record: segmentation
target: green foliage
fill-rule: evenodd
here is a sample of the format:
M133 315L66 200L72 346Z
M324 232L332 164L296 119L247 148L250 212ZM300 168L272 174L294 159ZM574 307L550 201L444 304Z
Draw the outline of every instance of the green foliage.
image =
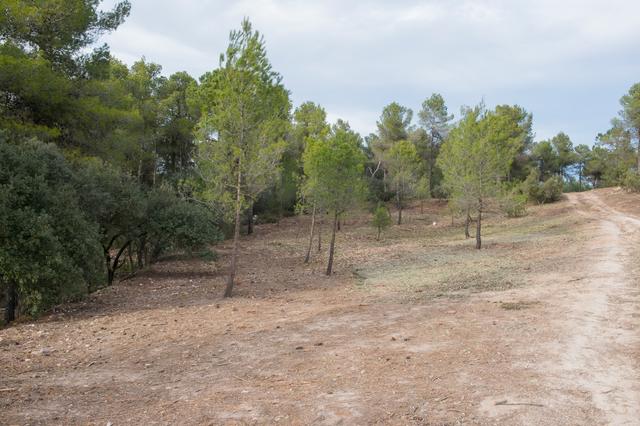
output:
M415 193L416 197L420 200L426 200L431 198L430 182L427 176L422 176L417 182L415 186Z
M104 283L102 272L102 257L98 239L98 230L79 207L79 201L73 186L72 172L57 148L53 146L32 141L19 146L0 141L0 284L3 290L11 286L17 291L19 311L35 315L57 303L74 299Z
M377 124L378 134L378 143L376 145L382 155L379 156L384 157L384 152L391 148L394 142L407 139L409 134L410 127L413 114L412 110L394 102L384 107L383 111Z
M559 159L551 141L545 140L534 144L532 151L532 157L537 164L540 175L545 179L551 176L559 171Z
M625 176L623 183L623 187L627 190L633 192L640 192L640 175L637 171L633 170L628 170Z
M307 146L303 155L304 171L306 179L304 185L303 192L308 199L335 214L340 215L356 204L364 196L363 173L365 158L359 146L360 141L358 135L350 130L335 127L327 140L308 139Z
M222 234L218 226L218 219L212 211L202 205L192 202L186 202L178 197L171 191L164 189L157 189L150 192L146 198L146 219L140 229L140 233L149 246L152 261L157 260L160 255L172 250L184 250L189 254L222 240Z
M629 90L620 100L620 103L623 108L620 113L621 123L626 130L635 133L635 137L640 137L640 83L635 83ZM614 127L616 125L614 121Z
M554 202L560 200L563 192L563 179L559 176L554 176L544 181L542 186L543 202L547 203L550 202Z
M501 196L499 200L500 207L507 217L513 218L525 216L526 214L526 208L528 200L528 196L516 188L516 189L509 191L505 191Z
M401 209L406 198L413 193L418 176L419 158L414 144L406 140L396 142L389 150L387 156L387 166L390 179L396 194L397 208Z
M373 214L372 222L372 226L377 230L377 239L380 239L381 232L387 229L391 224L391 218L390 214L388 210L384 205L380 203L375 210Z
M203 109L199 125L200 143L197 162L200 176L204 179L205 186L203 196L224 206L229 218L234 214L236 203L237 179L239 174L241 179L240 203L244 208L273 183L279 174L279 165L286 146L284 136L288 129L290 105L288 93L282 85L280 76L272 70L267 58L262 36L251 28L251 24L245 20L240 31L233 31L230 36L230 43L226 53L221 58L220 68L203 76L196 95Z
M509 138L499 138L500 135L507 133L502 126L504 122L493 114L489 114L480 106L463 110L463 117L456 127L452 130L447 140L442 147L438 163L444 174L444 184L451 197L457 200L457 204L465 209L469 208L474 211L481 211L486 198L497 195L501 187L501 179L506 177L518 147L519 139L514 142Z
M19 45L30 51L39 51L45 59L52 62L58 67L74 70L76 56L82 49L95 43L102 34L116 29L128 15L130 10L130 4L127 0L117 3L111 11L104 12L97 9L102 0L43 0L39 1L15 0L4 0L2 4L2 13L0 13L0 39Z
M564 184L562 177L556 175L549 178L544 181L540 181L540 172L536 169L532 169L529 175L523 184L523 192L528 195L529 200L540 204L558 201L562 196Z

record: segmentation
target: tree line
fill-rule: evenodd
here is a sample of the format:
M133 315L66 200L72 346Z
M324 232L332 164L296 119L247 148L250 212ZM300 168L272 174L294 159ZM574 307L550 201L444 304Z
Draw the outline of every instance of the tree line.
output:
M327 275L333 272L337 233L346 214L356 206L370 206L378 238L391 221L388 206L394 206L398 226L409 201L448 198L451 210L464 218L466 236L475 223L476 247L482 248L482 214L499 210L510 216L524 215L527 203L556 201L562 192L616 184L640 189L638 143L640 124L640 88L634 86L622 101L623 110L592 147L574 144L564 132L546 141L534 142L531 113L517 105L499 105L489 110L483 103L462 109L458 118L449 112L443 97L435 92L422 103L414 121L413 110L394 102L383 108L375 132L363 138L343 120L328 124L325 109L310 101L294 108L280 74L270 65L263 36L246 19L229 36L229 43L216 67L197 79L184 72L163 76L161 66L142 59L129 66L114 58L107 45L98 45L101 35L119 28L130 12L131 4L124 0L105 12L97 0L39 1L11 0L0 12L0 280L6 322L21 314L35 315L61 302L73 300L150 265L166 253L176 251L207 255L208 247L226 237L233 239L225 297L232 296L238 265L240 234L252 234L254 221L274 221L286 215L309 214L309 241L300 261L309 262L313 253L322 250L322 229L327 228Z

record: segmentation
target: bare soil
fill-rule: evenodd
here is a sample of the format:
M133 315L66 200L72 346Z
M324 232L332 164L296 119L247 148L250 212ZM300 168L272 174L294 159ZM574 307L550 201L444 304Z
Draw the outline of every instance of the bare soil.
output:
M290 218L277 224L257 226L255 234L242 240L239 282L234 299L221 299L229 244L217 247L222 256L217 262L166 260L134 278L92 295L86 302L62 307L46 318L0 330L0 424L404 424L640 424L640 297L638 244L640 240L640 197L615 190L570 194L563 202L531 208L527 217L506 220L495 215L486 221L484 250L476 251L471 240L464 239L460 223L452 226L442 203L431 202L423 215L417 207L407 211L405 224L391 228L379 243L364 214L348 218L337 239L336 274L325 278L326 243L309 265L302 264L309 218ZM329 239L324 224L323 244Z

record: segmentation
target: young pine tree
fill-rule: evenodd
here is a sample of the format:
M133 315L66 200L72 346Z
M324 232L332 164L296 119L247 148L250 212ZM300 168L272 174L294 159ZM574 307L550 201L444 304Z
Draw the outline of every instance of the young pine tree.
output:
M327 140L319 140L309 139L303 157L305 178L304 189L306 196L325 208L333 219L329 252L329 257L326 274L331 275L335 251L335 238L339 218L363 196L364 192L363 176L365 157L360 147L360 137L346 126L334 126L332 133Z
M443 172L445 187L457 205L464 206L467 211L476 213L476 248L481 249L481 237L482 215L487 209L489 199L496 196L502 186L502 179L506 177L511 166L517 146L517 141L513 141L506 137L497 137L505 134L504 130L510 123L497 120L495 114L487 111L481 105L464 110L462 119L452 131L442 147L438 163Z
M389 151L388 156L388 170L396 195L396 204L398 211L398 216L397 223L399 226L402 222L402 213L406 200L413 192L417 180L418 168L420 163L414 143L404 140L394 144Z
M238 249L242 210L251 206L256 197L271 185L279 175L279 166L285 146L284 138L289 122L290 101L288 93L281 83L281 76L272 70L266 54L263 36L253 30L249 21L244 19L241 30L231 32L229 46L225 54L221 56L220 68L202 76L197 98L204 109L199 125L200 142L197 164L199 173L206 187L204 195L223 206L235 225L230 269L224 296L231 298L237 269Z
M382 231L386 230L391 224L391 217L387 208L383 204L379 204L375 210L373 216L372 225L377 231L377 239L379 242Z

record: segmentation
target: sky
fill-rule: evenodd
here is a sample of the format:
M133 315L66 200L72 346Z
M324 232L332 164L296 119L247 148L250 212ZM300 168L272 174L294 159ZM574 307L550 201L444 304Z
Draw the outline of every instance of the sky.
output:
M227 48L229 31L238 28L243 17L248 17L265 38L268 55L275 70L281 74L295 106L305 101L314 101L325 108L331 121L342 117L364 136L376 130L376 123L384 106L394 101L413 109L415 118L423 100L435 92L442 94L451 112L458 117L461 106L484 102L489 108L499 104L518 104L532 113L536 140L548 139L562 130L577 144L592 144L597 134L608 130L610 121L619 111L619 98L635 83L640 81L640 0L351 0L132 0L132 14L117 31L104 37L116 57L130 64L144 56L148 61L159 63L167 75L177 71L186 71L196 78L217 67L220 54ZM117 0L105 0L102 8L109 8Z

